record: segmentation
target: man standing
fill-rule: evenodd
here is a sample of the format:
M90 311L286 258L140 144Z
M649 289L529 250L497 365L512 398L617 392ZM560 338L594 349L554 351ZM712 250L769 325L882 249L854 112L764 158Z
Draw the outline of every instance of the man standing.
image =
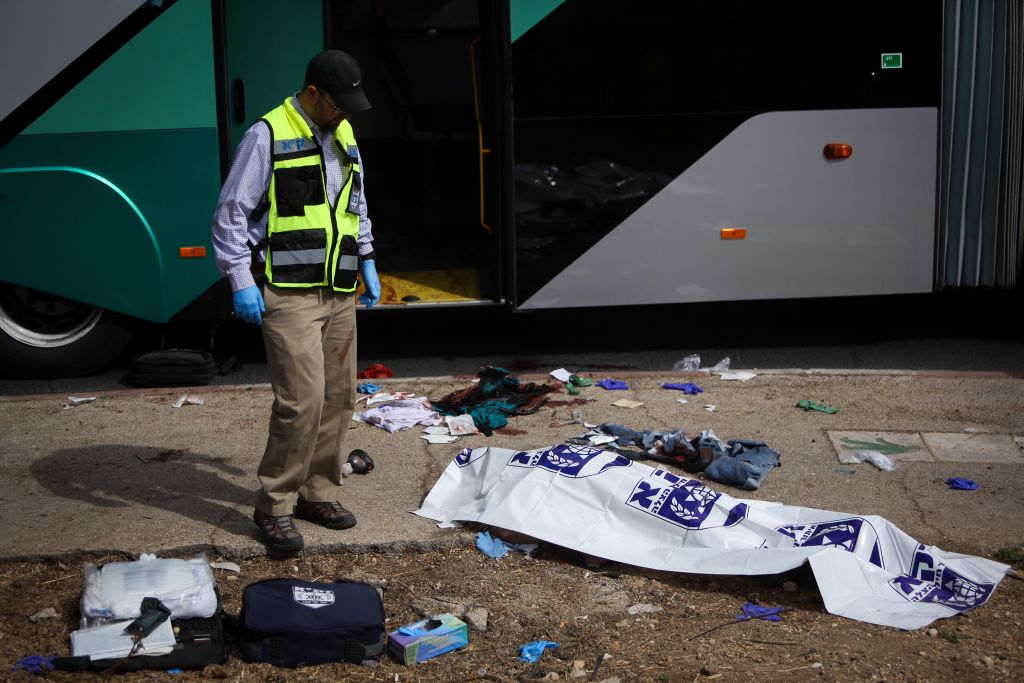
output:
M212 238L219 269L232 286L235 316L262 327L274 397L267 444L257 475L262 486L255 503L254 518L270 550L292 553L304 546L292 516L335 529L347 529L356 523L355 516L338 502L342 445L355 404L356 331L354 294L360 272L367 291L360 299L368 308L378 303L380 292L358 149L348 116L371 107L362 90L362 73L355 59L340 50L328 50L315 55L308 64L303 88L250 127L240 143L213 217ZM252 265L267 278L262 290L254 281Z

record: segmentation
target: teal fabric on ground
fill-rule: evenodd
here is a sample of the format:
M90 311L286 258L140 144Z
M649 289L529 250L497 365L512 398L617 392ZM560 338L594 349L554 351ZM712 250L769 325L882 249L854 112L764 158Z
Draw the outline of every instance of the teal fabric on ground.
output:
M494 430L507 425L509 415L534 413L547 401L547 394L560 388L557 384L538 384L531 382L524 385L505 368L485 366L478 373L479 381L476 385L455 391L436 401L432 401L433 408L443 415L470 414L477 428L489 437Z
M468 411L469 414L473 416L474 422L478 428L498 429L507 425L508 420L507 415L515 412L517 406L512 403L496 399L492 399L479 404Z

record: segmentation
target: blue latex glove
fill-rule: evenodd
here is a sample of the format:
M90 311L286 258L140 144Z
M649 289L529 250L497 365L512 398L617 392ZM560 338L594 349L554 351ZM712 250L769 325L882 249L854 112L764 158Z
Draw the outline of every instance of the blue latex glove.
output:
M784 607L772 607L760 606L749 603L745 603L741 608L743 613L734 617L739 621L751 619L760 619L775 622L781 621L779 614L786 610Z
M697 394L702 393L705 391L696 384L690 383L681 384L677 383L664 383L661 387L665 389L680 390L687 394Z
M246 322L258 325L261 325L262 319L261 315L265 310L264 301L258 286L253 285L244 289L234 292L233 298L234 310L235 315Z
M550 641L540 640L538 641L532 641L521 646L519 657L520 661L529 662L536 662L547 648L558 648L560 644Z
M362 260L360 264L360 269L366 291L364 294L360 295L360 300L368 309L377 304L381 295L381 288L375 265L375 260Z
M509 552L502 539L492 537L489 532L482 532L478 534L476 545L479 550L488 556L494 559L499 559Z
M976 482L969 479L957 477L954 477L947 479L947 483L951 489L958 490L977 490L980 485Z

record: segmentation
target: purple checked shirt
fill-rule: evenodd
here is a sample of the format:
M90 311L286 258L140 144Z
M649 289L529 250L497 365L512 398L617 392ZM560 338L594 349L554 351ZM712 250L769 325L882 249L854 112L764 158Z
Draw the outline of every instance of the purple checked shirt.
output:
M249 243L257 244L265 237L267 228L267 212L257 221L250 220L250 215L268 190L271 176L270 147L270 135L265 124L257 122L247 130L239 144L230 171L222 189L212 221L212 241L218 269L229 280L233 293L256 284L250 269L252 258ZM345 169L340 160L334 140L334 131L321 131L304 113L297 98L293 96L292 104L303 117L323 149L327 174L327 192L331 207L335 207L345 180ZM359 254L363 256L373 251L372 225L367 213L365 182L359 200ZM258 259L265 260L265 253L261 251Z

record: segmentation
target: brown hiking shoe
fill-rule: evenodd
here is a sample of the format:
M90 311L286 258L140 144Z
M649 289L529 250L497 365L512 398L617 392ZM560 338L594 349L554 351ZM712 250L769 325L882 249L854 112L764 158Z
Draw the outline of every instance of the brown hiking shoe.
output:
M307 502L300 498L297 503L295 514L299 518L316 523L331 529L346 529L356 525L356 516L337 502Z
M292 516L288 515L276 516L264 514L257 510L253 514L254 521L260 529L269 548L276 551L293 552L299 552L304 546L304 540L294 523Z

